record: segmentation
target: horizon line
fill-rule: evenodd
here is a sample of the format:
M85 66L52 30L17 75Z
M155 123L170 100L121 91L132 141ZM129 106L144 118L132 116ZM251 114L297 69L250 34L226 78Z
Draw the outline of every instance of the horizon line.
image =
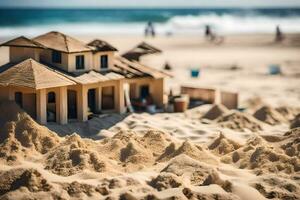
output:
M71 9L78 9L82 10L87 9L93 10L94 9L148 9L146 10L155 9L300 9L300 6L268 6L270 7L262 6L229 6L231 7L223 6L214 6L216 7L209 6L205 6L201 7L201 6L197 7L193 6L190 7L178 6L171 7L161 6L118 6L112 7L108 6L103 7L97 6L85 6L87 7L77 6L72 7L70 6L42 6L0 6L0 9Z

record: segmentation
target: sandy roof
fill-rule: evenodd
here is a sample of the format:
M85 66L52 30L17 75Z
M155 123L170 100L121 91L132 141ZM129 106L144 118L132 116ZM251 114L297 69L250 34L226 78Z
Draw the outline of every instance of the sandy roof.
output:
M143 65L140 63L135 61L131 61L123 57L117 56L115 58L114 66L114 70L115 70L123 74L127 77L129 78L133 77L150 76L154 78L163 78L170 75L159 70Z
M76 83L59 74L55 72L46 66L41 64L36 61L32 59L27 59L17 64L12 66L8 69L0 73L0 85L8 86L8 85L28 87L36 89L39 89L55 87L66 86L75 84Z
M122 55L124 57L130 60L136 60L138 61L141 56L149 54L161 53L162 51L159 49L145 42L143 42L139 44L132 49Z
M43 45L48 48L68 53L82 52L87 51L91 51L92 49L90 48L84 43L74 38L59 32L55 32L53 31L37 37L33 39L35 41L42 44Z
M130 66L133 63L125 58L119 56L115 56L113 70L124 75L128 78L130 78L139 76L143 76L146 75L142 72Z
M83 84L89 84L103 82L113 80L119 80L124 78L125 77L121 75L113 72L110 72L106 74L100 74L99 72L91 71L89 72L88 72L76 77L72 77L72 81L73 80L78 83Z
M143 42L139 44L133 49L136 49L136 51L141 51L149 53L160 53L163 51L145 42Z
M40 48L44 48L44 46L38 42L34 41L23 36L16 38L6 42L0 45L1 46L6 46L19 47L23 47Z
M90 46L94 47L96 51L118 51L117 49L105 41L97 39L94 40L89 43L88 42L88 46Z

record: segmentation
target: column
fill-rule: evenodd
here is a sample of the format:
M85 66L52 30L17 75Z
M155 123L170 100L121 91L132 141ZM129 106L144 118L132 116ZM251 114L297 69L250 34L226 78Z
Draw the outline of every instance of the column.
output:
M67 96L67 88L66 86L64 87L60 87L59 90L59 123L62 124L67 124L68 122L68 113Z
M96 107L97 111L101 111L102 107L102 87L98 87L97 89L96 87Z
M8 87L8 100L13 101L15 100L15 95L13 89L10 87Z
M78 116L78 120L81 121L87 121L88 117L87 119L87 110L88 106L87 99L87 90L85 86L81 86L77 92L77 104Z
M117 84L116 91L118 91L118 93L116 97L117 97L117 112L122 113L124 113L126 109L125 106L125 102L124 89L123 80L119 80Z
M37 108L36 111L37 117L37 121L41 124L46 124L47 122L47 110L46 93L46 89L39 89L41 90L37 90L36 95L36 104Z

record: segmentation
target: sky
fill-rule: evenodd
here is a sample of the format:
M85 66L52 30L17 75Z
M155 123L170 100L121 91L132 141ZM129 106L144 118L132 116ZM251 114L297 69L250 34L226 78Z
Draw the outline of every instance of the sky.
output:
M95 7L99 8L104 7L167 7L217 7L278 7L300 7L300 0L0 0L0 7L46 7L44 8L53 7L71 8L74 7Z

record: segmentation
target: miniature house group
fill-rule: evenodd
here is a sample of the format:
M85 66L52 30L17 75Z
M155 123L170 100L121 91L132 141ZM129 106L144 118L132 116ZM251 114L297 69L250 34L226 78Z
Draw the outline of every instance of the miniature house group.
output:
M50 32L32 39L21 37L11 40L1 45L9 48L9 62L0 68L0 100L13 100L29 114L40 123L54 122L65 124L72 120L82 121L86 121L90 113L100 113L115 112L122 113L126 111L128 102L125 101L124 86L129 84L129 96L132 101L143 98L160 107L164 105L163 98L164 79L166 74L158 70L143 65L137 61L129 60L116 54L117 49L105 42L100 40L95 40L88 44L86 44L62 33L56 32Z

